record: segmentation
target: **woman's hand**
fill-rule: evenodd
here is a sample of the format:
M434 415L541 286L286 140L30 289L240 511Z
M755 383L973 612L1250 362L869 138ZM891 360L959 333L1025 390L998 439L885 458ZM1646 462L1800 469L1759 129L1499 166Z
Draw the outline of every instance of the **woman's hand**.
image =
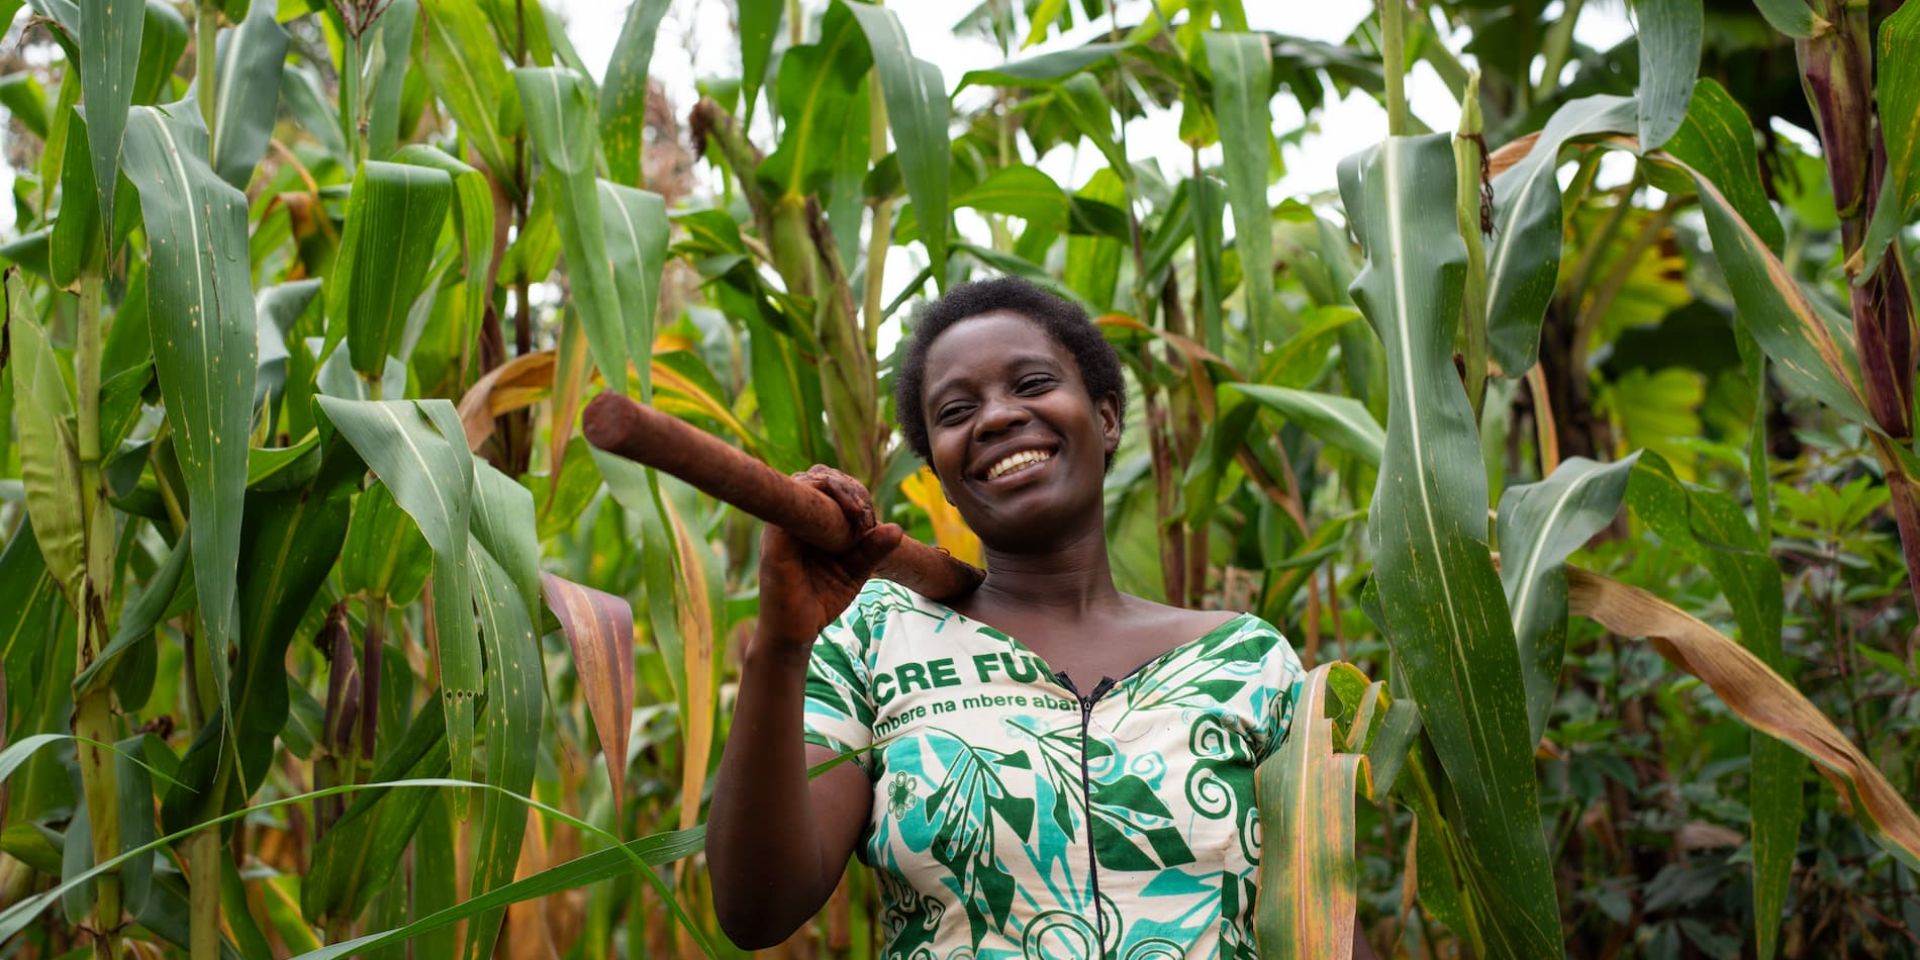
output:
M856 536L852 548L837 556L804 543L771 523L764 528L760 569L760 636L772 642L804 649L851 604L879 562L900 543L904 531L896 524L877 524L870 493L853 477L818 464L793 478L828 495L841 507Z

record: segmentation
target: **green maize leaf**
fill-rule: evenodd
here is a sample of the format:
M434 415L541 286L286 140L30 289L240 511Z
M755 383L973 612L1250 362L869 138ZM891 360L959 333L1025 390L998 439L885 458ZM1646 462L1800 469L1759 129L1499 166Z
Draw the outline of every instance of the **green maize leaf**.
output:
M372 161L363 165L354 177L340 250L326 292L329 349L345 336L354 369L367 378L381 375L387 361L399 347L409 311L424 286L453 195L453 182L446 171L420 166Z
M1501 555L1501 576L1510 611L1526 688L1529 737L1536 744L1544 734L1564 659L1567 629L1566 584L1562 566L1567 557L1614 520L1625 493L1638 453L1621 461L1604 464L1576 456L1563 461L1546 480L1507 488L1500 497L1497 532Z
M1769 24L1787 36L1799 39L1811 38L1816 32L1830 28L1828 21L1814 13L1804 0L1754 0L1756 7Z
M144 736L137 734L116 744L112 761L117 768L116 777L119 806L117 818L122 850L135 850L149 843L155 835L155 820L153 814L153 784L148 765L135 757L141 751ZM144 911L151 890L155 853L132 856L119 872L123 905L127 912L137 915Z
M480 644L472 611L470 558L467 546L474 481L473 464L458 417L450 401L354 401L322 396L317 405L389 489L397 503L412 517L433 551L432 604L451 766L456 779L466 779L472 768L475 699L482 693Z
M1858 380L1858 363L1851 337L1845 336L1844 328L1821 315L1782 262L1706 175L1674 157L1656 153L1649 159L1673 165L1692 178L1698 190L1714 253L1737 307L1736 315L1774 362L1782 380L1792 388L1812 396L1850 420L1869 422Z
M244 189L268 146L277 112L280 84L290 39L267 2L256 3L238 27L220 35L217 49L212 156L215 172L237 188Z
M655 312L659 301L661 279L666 261L670 226L664 198L657 194L600 180L597 189L605 246L622 312L628 355L637 360L653 355ZM642 397L650 396L651 363L635 362Z
M1327 715L1330 689L1336 670L1347 681L1365 684L1364 674L1347 663L1336 662L1319 665L1301 681L1289 734L1278 751L1255 772L1263 843L1254 927L1262 959L1350 958L1354 938L1359 872L1354 856L1356 791L1373 796L1366 756L1342 750L1335 742L1336 720Z
M738 28L742 69L742 113L748 118L752 118L758 93L764 83L773 45L782 19L783 7L781 0L740 0L738 7Z
M1099 234L1070 234L1067 239L1062 281L1096 314L1110 311L1124 251L1120 240ZM1110 169L1103 168L1096 171L1076 194L1077 198L1113 203L1125 203L1126 187L1120 176Z
M510 91L509 79L482 9L467 0L422 0L424 46L422 56L424 72L435 96L443 103L487 168L505 185L513 169L500 129L499 106Z
M1562 198L1555 172L1561 147L1574 138L1635 128L1637 106L1634 99L1610 96L1595 96L1571 101L1555 112L1526 157L1494 180L1494 236L1487 252L1489 349L1505 377L1518 378L1536 363L1541 323L1554 290L1561 252Z
M1661 147L1681 125L1689 110L1699 66L1704 26L1702 0L1637 0L1634 7L1638 23L1640 81L1636 94L1639 139L1646 150Z
M1033 167L1017 164L995 169L978 183L953 199L952 206L1020 217L1033 225L1056 231L1065 231L1069 224L1070 205L1068 196L1050 177Z
M292 64L284 67L282 96L289 113L301 128L311 136L336 160L344 160L348 153L339 115L330 97L323 92L323 83L312 67L301 64ZM471 137L473 133L462 120L461 127ZM455 102L449 98L442 98L449 103Z
M1182 499L1187 509L1184 519L1192 527L1207 523L1218 509L1220 501L1219 489L1239 450L1245 444L1247 431L1255 421L1260 405L1247 400L1237 389L1222 389L1217 396L1216 415L1208 425L1199 449L1189 463L1182 484Z
M1226 199L1224 186L1215 178L1202 176L1189 180L1191 199L1189 207L1195 254L1194 270L1206 346L1215 354L1224 356L1225 329L1222 301L1226 294L1221 252L1223 243L1222 220Z
M830 182L849 125L869 126L867 116L853 117L853 104L872 62L858 25L844 4L834 4L823 18L819 42L792 47L782 55L773 98L784 129L777 147L754 172L775 196L796 200L808 194L823 192Z
M32 665L47 645L48 622L59 595L59 587L47 570L29 518L21 523L0 554L0 660L4 665L8 690L31 690L30 680L37 674Z
M83 269L98 271L103 252L103 236L84 114L76 107L69 110L65 140L66 157L61 167L61 202L49 241L48 272L56 287L73 287Z
M1249 334L1253 345L1262 342L1272 333L1275 313L1271 210L1267 192L1271 138L1268 99L1272 89L1272 60L1265 34L1208 32L1202 38L1212 73L1215 116L1220 128L1226 196L1234 217L1235 243L1242 266Z
M385 888L402 862L405 849L438 796L423 790L371 791L355 797L340 818L315 844L311 866L301 887L301 912L315 922L329 916L358 917L375 895ZM428 704L414 717L401 741L377 764L370 782L379 783L402 779L444 776L449 766L443 712ZM420 846L415 855L425 856L426 846Z
M1016 87L1048 86L1093 66L1101 64L1130 48L1127 43L1089 43L1078 47L1035 56L989 68L975 69L962 74L955 91L973 85L986 85Z
M543 670L531 612L519 594L517 577L491 555L476 537L469 545L474 575L473 590L488 658L485 728L487 780L516 794L530 789L538 756L544 692ZM470 892L478 894L503 886L512 881L527 823L526 811L504 794L490 792L482 796ZM504 520L514 538L535 549L531 494L501 475L494 496L515 495L511 509L500 503L494 508L512 514ZM468 923L465 956L471 960L492 957L502 911L480 914ZM475 499L484 502L490 495L484 492Z
M1053 96L1072 122L1075 129L1089 139L1107 161L1111 171L1125 181L1131 179L1133 171L1115 134L1112 105L1096 79L1086 74L1075 74L1054 89Z
M103 222L112 223L122 146L140 60L142 35L146 20L146 3L127 0L80 0L78 26L80 54L77 60L91 135L89 139L98 206Z
M1863 266L1852 275L1857 284L1876 274L1881 259L1903 225L1912 223L1920 203L1920 60L1913 52L1920 49L1920 6L1904 3L1881 22L1878 44L1876 94L1886 161L1885 179L1870 219L1868 234L1862 248Z
M309 483L298 488L248 493L248 516L260 519L248 529L241 558L246 573L240 595L242 649L232 697L236 745L245 796L258 790L274 760L275 739L287 722L289 707L285 653L297 635L302 618L321 589L341 552L350 521L350 497L363 473L359 459L338 445L323 451L319 471Z
M866 37L884 99L903 179L922 226L921 242L925 245L936 286L944 290L948 244L950 148L948 130L949 112L942 74L936 65L913 57L904 31L894 11L854 1L843 5L853 13Z
M75 696L89 692L101 683L110 681L119 662L135 645L147 642L171 605L188 565L190 550L190 533L180 537L168 554L166 559L137 596L130 599L122 610L111 641L73 681Z
M431 551L417 527L395 501L384 484L376 482L362 493L355 504L340 560L341 588L347 594L363 593L386 598L395 605L406 605L417 599L424 585L431 562Z
M841 126L841 138L831 158L822 200L833 238L836 254L844 264L850 267L857 263L863 250L860 242L861 226L866 214L868 199L865 190L872 144L875 81L870 76L862 78L848 107L849 121Z
M614 182L632 186L642 185L644 174L644 137L648 72L660 23L669 5L668 0L632 0L608 66L600 93L599 125L610 176ZM778 11L778 2L771 4ZM742 9L743 22L747 11Z
M31 520L47 571L72 603L76 602L83 572L85 535L80 498L80 467L73 434L74 400L60 361L36 318L17 269L6 273L9 342L18 428L21 477L25 492L26 513Z
M0 266L17 266L41 276L51 276L50 261L50 245L53 227L49 226L29 231L7 241L0 241Z
M1356 456L1369 465L1379 466L1384 456L1387 435L1363 404L1349 397L1281 387L1251 384L1222 385L1221 391L1241 394L1279 413L1288 420L1295 422L1322 441Z
M49 137L48 118L48 107L44 90L32 73L23 71L0 77L0 103L30 132L44 141Z
M1549 956L1561 950L1556 898L1542 831L1521 667L1504 596L1485 541L1488 503L1473 414L1451 360L1466 258L1453 210L1453 155L1447 135L1390 139L1341 165L1341 195L1366 251L1366 265L1354 282L1352 294L1387 346L1390 398L1387 442L1369 518L1383 629L1403 665L1425 727L1461 801L1459 820L1473 854L1468 876L1487 912L1489 946L1497 956Z
M165 0L146 0L137 71L135 75L132 104L149 105L174 99L177 95L174 80L174 70L187 46L189 27L177 9Z
M418 827L419 842L414 846L415 866L409 915L416 921L452 910L460 904L457 888L460 878L456 861L459 855L458 833L451 803L445 795L433 794L428 796L427 810ZM414 940L415 957L436 958L454 958L459 948L459 928L449 923L421 933Z
M1761 182L1753 129L1747 113L1717 80L1703 77L1697 84L1685 120L1663 148L1712 180L1742 217L1776 253L1784 244L1784 231ZM1658 177L1663 169L1656 166L1651 170L1661 188L1671 193L1693 192L1694 188L1689 179L1683 176Z
M400 136L402 99L413 36L419 13L419 0L389 0L372 27L362 39L367 49L365 62L373 76L369 99L367 141L368 157L377 160L387 159L397 147ZM349 103L348 97L360 95L359 86L342 83L340 102ZM492 49L490 44L480 49Z
M465 298L464 335L470 336L481 328L489 297L480 291L491 275L493 265L495 214L492 186L485 174L435 147L424 144L410 144L397 151L392 159L396 162L442 170L452 178L454 193L453 216L460 240L464 275L469 289Z
M1634 470L1628 496L1633 509L1669 549L1677 550L1709 571L1720 586L1739 626L1740 643L1786 681L1789 664L1782 645L1784 586L1780 566L1771 558L1767 540L1749 523L1739 503L1725 491L1683 483L1659 454L1647 453ZM1758 731L1752 734L1748 801L1753 849L1755 932L1759 956L1770 957L1777 951L1779 929L1792 874L1803 813L1802 784L1808 763L1786 744Z
M471 531L477 542L506 572L525 609L532 612L540 609L539 541L535 534L533 493L514 480L485 462L478 462L475 468L475 489Z
M628 362L628 338L616 281L608 262L606 236L595 174L598 140L595 111L589 84L579 75L561 68L523 68L513 71L533 148L544 168L542 175L550 187L554 218L569 269L572 302L583 323L593 360L612 389L624 392Z
M247 204L245 196L217 176L206 161L207 134L192 103L136 108L127 128L126 169L139 191L149 243L147 316L158 376L188 498L199 613L223 705L227 651L235 639L233 623L247 465L246 438L251 432L258 330L247 260Z

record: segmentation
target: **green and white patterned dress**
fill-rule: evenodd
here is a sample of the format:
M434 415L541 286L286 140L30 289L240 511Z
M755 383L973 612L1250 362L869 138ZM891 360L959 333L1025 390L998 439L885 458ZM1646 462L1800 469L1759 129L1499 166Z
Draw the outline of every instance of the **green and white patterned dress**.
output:
M1018 640L901 586L876 579L814 645L807 686L805 739L842 753L880 744L856 759L873 783L874 803L858 857L873 868L883 890L886 957L908 960L1255 958L1252 917L1260 840L1254 793L1254 768L1277 748L1286 731L1302 671L1292 648L1269 623L1246 613L1155 658L1127 676L1075 691Z

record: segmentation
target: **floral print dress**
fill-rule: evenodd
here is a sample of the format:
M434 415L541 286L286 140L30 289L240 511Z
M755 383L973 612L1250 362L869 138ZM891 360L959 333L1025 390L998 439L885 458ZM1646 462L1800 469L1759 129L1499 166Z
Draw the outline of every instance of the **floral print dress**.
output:
M855 757L873 784L875 802L857 855L875 871L883 892L885 957L912 960L1255 958L1252 917L1260 842L1253 771L1284 739L1302 670L1292 648L1270 624L1247 613L1166 652L1126 676L1078 690L1016 639L897 584L875 579L815 645L806 686L805 740Z

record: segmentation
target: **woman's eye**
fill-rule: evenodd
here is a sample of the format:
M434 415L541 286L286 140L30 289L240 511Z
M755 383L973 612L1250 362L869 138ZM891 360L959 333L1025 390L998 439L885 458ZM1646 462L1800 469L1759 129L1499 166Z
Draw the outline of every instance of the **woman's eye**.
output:
M949 425L955 423L964 418L969 408L964 404L955 404L944 408L937 415L938 422L944 425Z
M1017 388L1021 392L1030 394L1044 391L1052 382L1052 378L1044 375L1037 375L1025 378L1018 383Z

